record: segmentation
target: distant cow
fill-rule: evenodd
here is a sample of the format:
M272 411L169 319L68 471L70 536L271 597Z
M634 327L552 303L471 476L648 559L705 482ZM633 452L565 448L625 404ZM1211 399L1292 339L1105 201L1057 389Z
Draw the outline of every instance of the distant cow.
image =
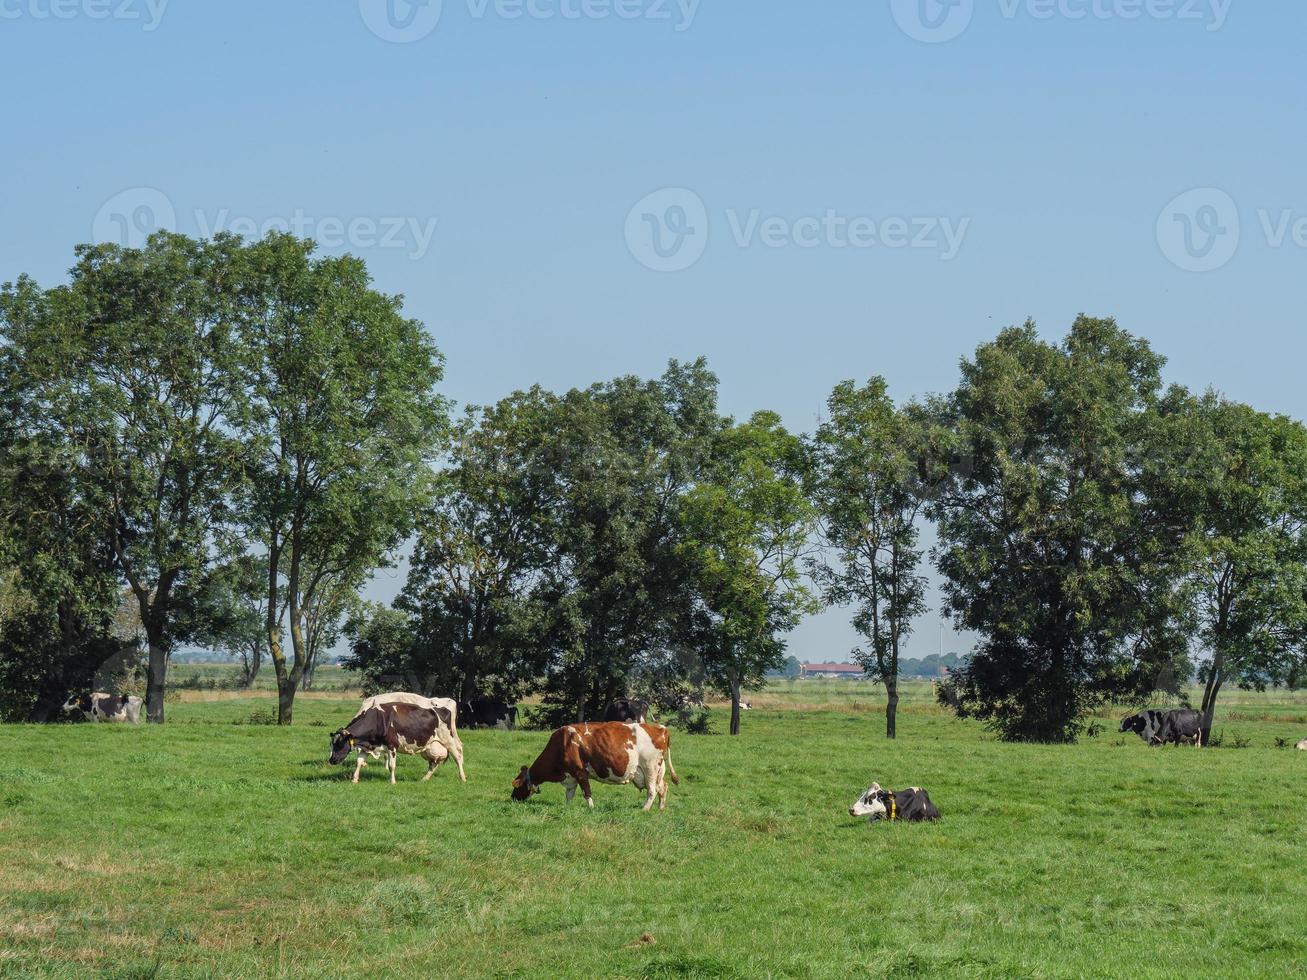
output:
M1190 709L1156 710L1151 709L1128 716L1122 720L1119 731L1123 733L1130 731L1135 733L1150 746L1186 743L1201 747L1203 730L1202 723L1203 717L1201 712Z
M850 815L856 817L867 816L870 822L881 820L918 822L940 820L940 813L924 790L915 786L900 792L882 789L877 782L871 785L849 808Z
M128 695L118 695L100 692L71 696L63 706L62 711L66 716L94 722L139 724L143 701L140 697Z
M1297 743L1296 749L1299 750L1307 751L1307 738Z
M372 696L363 700L359 709L360 716L370 708L396 704L406 704L438 711L442 710L448 713L450 720L448 724L449 731L446 743L449 754L453 756L462 781L466 781L463 745L458 735L457 726L459 710L457 702L449 698L429 698L418 694L403 692L394 692ZM360 752L358 769L363 768L366 764ZM374 759L378 755L373 753Z
M741 700L740 705L741 710L752 710L752 706L750 702Z
M641 724L646 722L650 705L646 700L626 699L616 699L609 704L604 714L604 722L633 722Z
M477 697L469 702L460 702L459 707L459 715L465 728L497 728L511 731L515 729L518 708L498 700Z
M439 765L451 754L452 716L448 709L424 707L403 702L395 702L371 707L361 712L343 728L332 734L330 764L342 764L352 751L360 753L352 781L358 783L361 769L365 766L364 755L385 756L391 784L396 782L397 756L399 752L424 757L428 762L428 769L422 780L430 779Z
M512 799L523 802L540 790L540 783L562 782L570 803L579 785L589 807L594 807L589 780L621 785L631 783L648 794L643 810L650 810L657 795L660 809L665 809L667 794L666 776L670 775L673 783L680 785L670 757L670 737L667 729L661 726L634 723L602 722L563 726L552 734L544 750L533 764L522 768L512 784Z

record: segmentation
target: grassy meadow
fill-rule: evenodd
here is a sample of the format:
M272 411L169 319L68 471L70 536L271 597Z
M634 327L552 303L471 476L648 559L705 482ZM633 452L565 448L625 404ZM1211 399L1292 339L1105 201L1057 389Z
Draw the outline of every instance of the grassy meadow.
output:
M642 795L628 787L596 786L596 810L566 804L556 784L525 805L508 801L510 777L544 744L541 732L466 731L468 784L449 766L423 784L421 761L402 756L397 787L374 762L358 787L326 763L328 732L348 720L356 701L341 692L303 696L290 731L268 726L269 695L194 692L171 704L166 728L81 725L0 727L0 975L158 977L548 976L719 977L886 975L1039 976L1278 976L1296 974L1307 961L1307 754L1275 746L1307 736L1307 697L1231 693L1216 726L1225 748L1152 750L1114 730L1066 747L1003 745L977 724L955 720L930 703L928 684L914 685L901 711L899 741L884 741L880 690L865 684L798 681L752 695L742 737L672 735L673 761L681 778L664 813L639 811ZM925 785L945 817L939 825L869 825L846 810L873 777L888 786Z

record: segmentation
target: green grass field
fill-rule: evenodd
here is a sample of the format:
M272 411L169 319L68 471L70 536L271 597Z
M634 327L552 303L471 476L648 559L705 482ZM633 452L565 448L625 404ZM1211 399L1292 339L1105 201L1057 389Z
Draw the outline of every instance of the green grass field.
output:
M466 732L468 784L448 767L423 785L423 762L403 757L395 788L373 763L358 787L325 763L328 731L348 720L355 701L338 696L301 699L290 731L257 724L272 703L265 697L199 696L170 705L165 729L86 725L0 727L0 976L530 976L713 977L888 975L1197 977L1299 974L1307 960L1307 754L1274 747L1307 736L1307 698L1232 694L1215 728L1248 748L1152 750L1114 730L1070 748L1004 745L979 726L943 715L919 684L901 711L899 741L882 739L881 692L869 685L809 682L777 686L754 697L741 737L673 735L673 760L681 778L664 813L641 813L642 794L629 787L597 786L593 813L551 785L526 805L508 802L510 778L542 747L542 733ZM873 777L888 786L925 785L945 816L939 825L870 825L847 816L847 807Z

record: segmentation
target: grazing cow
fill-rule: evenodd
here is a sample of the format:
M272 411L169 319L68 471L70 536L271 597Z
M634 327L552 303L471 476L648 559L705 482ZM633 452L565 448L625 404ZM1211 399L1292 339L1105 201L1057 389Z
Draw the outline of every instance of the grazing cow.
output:
M752 706L749 702L741 700L740 705L741 710L752 710Z
M618 699L611 702L606 709L603 721L608 722L631 722L642 724L646 722L650 705L646 700L626 699Z
M396 704L405 704L434 710L447 712L450 720L448 724L448 735L445 743L446 747L455 760L461 780L466 782L463 745L457 731L458 707L457 702L449 698L429 698L415 693L396 692L372 696L363 700L359 709L360 716L370 708ZM358 769L367 766L360 752ZM374 752L373 759L378 756Z
M579 785L589 808L594 807L589 780L621 785L631 783L648 794L643 810L650 810L657 795L660 809L665 809L667 794L666 776L670 775L673 783L680 785L670 757L670 737L667 729L661 726L633 723L604 722L567 725L555 731L541 754L531 766L522 768L512 784L512 799L523 802L540 790L540 783L563 782L569 804Z
M1300 750L1307 751L1307 738L1298 742L1295 749Z
M366 754L375 758L384 753L391 784L396 783L397 753L419 755L428 761L428 769L423 781L431 778L437 768L451 753L452 716L445 708L429 708L402 702L380 704L361 712L344 727L331 735L330 764L342 764L352 751L360 753L352 781L357 784Z
M938 821L941 815L924 790L915 786L897 793L891 790L884 790L874 781L871 786L859 797L849 809L850 815L856 817L867 816L871 823L880 820L917 822L922 821Z
M139 724L143 701L140 697L128 695L117 695L99 692L71 696L61 709L65 715L94 722Z
M518 708L502 701L485 698L476 698L469 702L459 703L459 714L466 728L494 728L512 731L515 727Z
M1122 720L1119 731L1123 733L1131 730L1150 746L1187 743L1201 747L1203 731L1202 725L1203 717L1201 712L1190 709L1157 710L1152 709L1131 715Z

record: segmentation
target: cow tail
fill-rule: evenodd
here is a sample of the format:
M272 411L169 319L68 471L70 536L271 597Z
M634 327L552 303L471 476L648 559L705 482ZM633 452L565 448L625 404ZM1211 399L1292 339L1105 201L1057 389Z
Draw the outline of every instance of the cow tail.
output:
M664 757L668 772L674 785L679 786L679 779L673 767L670 751L670 741L669 739L667 748L664 752Z

